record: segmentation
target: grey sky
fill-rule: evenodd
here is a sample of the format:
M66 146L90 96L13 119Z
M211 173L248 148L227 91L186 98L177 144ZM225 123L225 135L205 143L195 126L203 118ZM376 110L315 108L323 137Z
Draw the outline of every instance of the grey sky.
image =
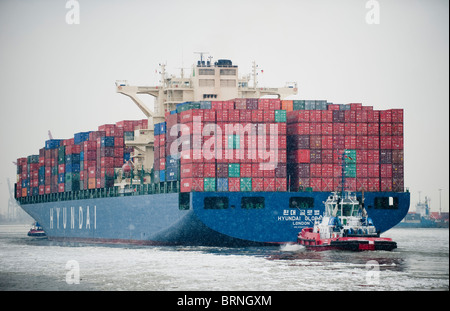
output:
M15 182L15 168L11 162L19 157L35 154L43 147L49 129L55 138L71 138L75 132L97 129L99 125L123 120L145 118L128 98L115 93L114 81L124 78L137 85L155 85L159 77L155 73L159 62L166 62L169 73L180 75L180 67L190 68L199 56L192 52L207 51L216 59L227 58L239 66L241 75L251 73L251 63L254 59L265 72L258 77L260 86L283 86L288 80L299 83L299 99L324 99L336 103L360 102L378 109L401 108L405 109L405 185L412 193L412 210L418 198L418 190L431 197L433 211L439 208L439 188L442 188L442 207L448 212L449 174L449 23L449 0L380 0L380 25L366 24L366 0L309 0L251 1L247 0L203 1L80 0L80 25L67 25L65 0L1 0L0 5L0 124L1 128L0 195L1 208L6 208L8 196L6 177ZM148 96L145 100L149 105L152 101Z

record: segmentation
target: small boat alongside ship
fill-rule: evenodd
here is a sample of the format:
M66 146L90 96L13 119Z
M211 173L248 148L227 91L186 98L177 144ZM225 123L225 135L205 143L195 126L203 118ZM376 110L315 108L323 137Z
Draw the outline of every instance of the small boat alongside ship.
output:
M299 234L297 240L299 244L304 246L308 249L319 250L348 250L353 251L376 250L384 250L391 251L397 247L397 243L388 238L380 237L380 231L376 229L375 225L364 207L364 193L361 204L355 193L348 191L344 191L345 179L343 176L342 183L342 192L332 192L324 203L324 216L316 220L312 228L303 228ZM345 153L343 155L342 171L345 167Z
M38 222L34 222L32 225L32 226L28 232L27 235L31 237L46 237L46 234L44 230Z

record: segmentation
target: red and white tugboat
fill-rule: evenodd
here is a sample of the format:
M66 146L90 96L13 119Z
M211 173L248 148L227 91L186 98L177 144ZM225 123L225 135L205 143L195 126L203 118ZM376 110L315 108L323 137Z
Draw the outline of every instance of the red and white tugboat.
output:
M34 222L32 226L27 234L28 236L35 237L45 237L46 235L45 231L43 229L39 224L38 222Z
M315 223L313 228L306 228L301 231L298 236L298 243L309 249L320 250L349 250L353 251L374 250L385 250L390 251L396 248L397 244L389 238L381 238L363 206L360 204L355 195L350 192L342 192L340 196L337 192L333 192L328 198L325 203L325 211L324 215L320 221Z

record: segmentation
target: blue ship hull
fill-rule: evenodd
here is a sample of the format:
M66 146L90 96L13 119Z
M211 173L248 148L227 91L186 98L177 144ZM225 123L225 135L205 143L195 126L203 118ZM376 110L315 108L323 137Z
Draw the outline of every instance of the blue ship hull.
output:
M23 204L22 208L37 221L41 224L49 239L106 243L145 244L150 245L195 245L238 246L291 243L296 242L298 233L304 228L313 226L314 220L324 214L324 202L329 194L328 192L192 192L185 197L182 205L179 193L170 193L89 199L29 204ZM366 192L364 196L366 209L380 233L386 231L399 223L407 214L410 203L410 192L399 193L395 192ZM378 206L375 201L381 197L396 205ZM301 206L291 205L297 200L303 200L309 204ZM213 205L219 201L227 204ZM245 201L251 204L244 207ZM263 203L257 206L253 202Z

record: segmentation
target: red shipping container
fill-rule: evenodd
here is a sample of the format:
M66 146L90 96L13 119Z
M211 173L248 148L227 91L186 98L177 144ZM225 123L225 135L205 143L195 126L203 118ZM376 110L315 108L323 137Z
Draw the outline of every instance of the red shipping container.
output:
M403 136L392 136L391 141L392 139L392 143L391 145L392 149L399 150L403 150L404 146Z
M235 105L236 109L241 109L245 110L246 108L246 99L244 98L236 98L235 101Z
M342 177L342 165L340 164L333 164L333 177Z
M321 130L320 134L325 135L332 135L333 133L333 123L322 123L321 126Z
M379 111L375 111L373 110L371 111L367 111L367 121L370 123L379 123Z
M381 136L380 139L380 149L392 149L392 137L390 136Z
M310 124L308 123L294 123L296 124L291 124L287 125L287 134L290 135L310 135Z
M391 109L391 114L392 122L395 123L403 123L403 109Z
M366 123L356 123L356 135L362 136L366 136L368 133L368 124Z
M381 178L380 181L380 191L387 192L389 192L393 190L392 185L392 179L390 178Z
M380 127L379 131L381 136L391 136L392 134L392 123L380 123Z
M323 124L319 123L310 123L310 135L321 135L322 131L322 127L321 125Z
M67 145L65 149L65 154L68 155L75 154L79 154L81 150L81 145Z
M348 104L350 105L350 110L361 110L362 108L362 103L352 103Z
M189 178L193 177L193 164L191 163L187 164L180 165L180 177L183 178Z
M223 101L211 101L211 109L214 110L222 110L223 108Z
M206 177L211 178L216 177L216 170L215 163L204 163L203 166L203 177ZM201 165L200 162L199 165Z
M379 178L368 178L368 188L367 190L371 192L376 192L380 191L380 182Z
M333 135L345 135L345 127L344 123L333 123Z
M270 98L269 101L269 109L272 110L280 110L281 108L281 100L277 98L273 99L275 98Z
M231 192L239 192L240 190L240 178L234 178L230 177L229 179L228 177L228 191Z
M363 164L368 163L368 150L356 150L356 163L359 164Z
M296 180L295 178L292 184L294 189L293 190L297 191L300 189L306 190L305 189L305 188L310 187L310 178L297 178Z
M103 167L114 167L114 158L112 157L101 157L100 162L100 166Z
M220 110L216 110L216 121L219 122L228 122L229 120L229 110L227 109L224 109Z
M365 123L369 122L366 120L368 119L367 112L366 110L360 110L356 111L356 122L359 123Z
M345 149L345 136L341 135L333 135L333 149Z
M180 192L191 192L193 187L193 179L191 178L185 178L180 180Z
M310 150L308 149L300 149L298 150L290 151L288 155L288 162L303 163L309 163L310 161Z
M51 186L49 185L45 185L45 194L50 194L51 192Z
M333 162L333 154L332 149L324 149L320 150L322 151L321 159L323 164L332 164Z
M232 100L223 101L223 109L229 109L227 110L235 109L235 103L234 99Z
M84 141L83 144L83 148L84 152L89 151L96 151L97 146L96 141L92 141L88 140L90 141Z
M322 191L322 178L310 178L310 187L311 187L313 191Z
M320 164L312 163L310 166L310 176L313 177L322 177L322 164Z
M264 191L275 191L275 178L264 178Z
M322 149L322 136L318 135L311 135L310 138L310 149Z
M203 112L203 118L204 122L215 122L216 120L216 111L211 109L204 109Z
M321 167L321 176L324 177L333 177L333 173L334 165L332 164L322 164Z
M322 122L333 122L333 114L331 110L322 110L321 113L321 118Z
M253 178L258 177L264 177L264 173L263 166L260 167L260 163L252 163L252 176Z
M368 149L368 137L366 136L357 136L356 139L356 147L355 149L359 150L363 150Z
M58 167L58 174L66 173L65 172L65 164L59 164Z
M322 136L321 139L322 149L332 149L333 147L333 138L334 137L326 135L328 136Z
M343 149L333 149L333 163L336 164L341 164L342 162L342 155L344 151L345 148L341 148Z
M65 184L63 183L59 183L58 186L58 192L64 192L65 190Z
M403 192L404 190L404 179L402 178L394 178L392 181L392 187L393 191L398 192Z
M252 191L264 191L264 178L260 178L259 177L255 178L252 178Z
M264 115L263 110L251 110L252 114L252 122L258 122L262 123L264 120Z
M285 178L276 178L275 181L275 191L287 191L287 179Z
M344 119L345 123L355 123L356 121L356 111L354 110L346 110L344 113Z
M252 122L252 111L250 110L241 110L240 113L240 122L243 123L248 122Z
M264 111L263 112L263 121L267 123L272 122L272 123L275 122L275 111L273 110L266 110Z
M392 178L392 164L380 164L380 177L383 178Z
M356 136L354 135L350 136L345 136L345 149L356 149Z
M344 134L347 135L356 135L356 123L344 123Z
M380 123L391 123L392 121L392 111L390 110L379 111L380 117Z
M310 111L306 110L299 110L297 111L291 111L287 112L287 123L310 122Z
M369 185L368 178L357 178L356 181L356 191L368 191L369 187Z
M202 178L192 178L192 189L193 191L202 192L204 191L204 179Z
M162 158L160 159L159 160L159 169L161 170L165 170L166 168L166 158Z
M379 134L379 124L377 123L368 123L367 126L367 135L373 135L378 136Z
M356 191L356 178L346 178L345 181L345 190L350 191Z
M313 110L311 111L310 112L310 122L322 122L322 117L321 119L322 113L322 111L318 110Z
M330 110L334 111L339 110L340 110L340 106L337 104L328 104L327 109Z
M367 136L367 145L368 149L380 149L380 140L379 136Z
M252 177L252 164L250 163L244 163L240 164L240 177Z
M359 162L356 166L356 177L359 178L367 178L368 176L368 165L366 164L359 164Z
M334 186L334 178L322 178L321 185L321 191L332 191L336 190Z
M374 178L378 178L380 175L380 168L379 164L368 164L368 177Z
M392 135L399 136L403 136L403 123L392 123Z
M231 122L239 122L240 120L240 110L235 109L232 109L228 110L228 121Z

